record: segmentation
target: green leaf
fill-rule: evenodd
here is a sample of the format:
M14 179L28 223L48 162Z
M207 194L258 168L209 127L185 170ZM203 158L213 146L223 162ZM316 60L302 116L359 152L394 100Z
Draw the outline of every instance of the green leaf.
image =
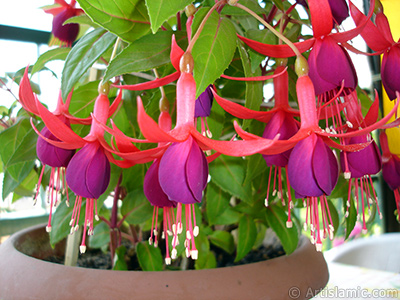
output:
M251 156L246 159L247 162L246 175L244 182L244 185L251 183L256 176L264 172L266 172L267 166L264 159L261 154L256 154Z
M225 211L229 208L229 202L230 198L229 194L225 193L222 189L218 187L211 182L207 185L206 196L206 207L207 207L206 211L208 222L211 226L212 225L216 224L219 216Z
M209 169L211 177L213 182L219 186L222 190L247 202L251 202L252 200L251 185L244 186L243 184L245 173L245 160L240 157L232 157L221 155L211 164Z
M34 165L34 161L36 158L36 150L35 146L36 142L36 135L32 129L28 119L22 119L22 120L0 133L0 143L3 147L0 147L0 155L6 170L16 183L7 186L9 187L13 186L16 187L28 176Z
M54 245L65 238L69 234L71 230L70 222L74 205L76 200L75 196L73 192L69 192L70 205L68 207L66 204L66 196L64 196L62 201L57 207L56 211L52 214L52 229L50 233L50 244ZM84 219L84 213L81 213L79 223L81 225ZM81 207L81 212L85 212L84 207ZM73 233L76 234L78 233Z
M146 4L148 12L150 19L152 32L154 33L160 28L162 24L172 16L174 16L178 12L184 9L188 5L192 3L192 0L176 0L172 1L168 0L146 0Z
M262 43L269 44L277 44L277 39L275 35L271 32L268 30L263 30L261 31L253 28L253 29L246 31L246 37L257 41ZM253 73L256 69L259 69L260 64L265 60L265 56L258 53L252 49L249 49L249 55L251 62L251 69Z
M125 255L127 250L125 246L122 245L115 250L115 254L113 264L113 270L117 270L124 271L129 269L125 260Z
M106 223L102 222L96 226L94 227L94 231L92 236L90 237L89 242L89 246L92 248L100 248L106 245L110 242L110 229Z
M117 37L101 28L97 28L80 39L67 56L62 74L61 86L63 99L66 99L68 94L84 73L93 65L95 61L115 43Z
M286 224L288 217L285 212L282 208L276 205L271 205L266 208L266 218L269 225L274 231L280 240L283 247L286 253L286 254L290 254L297 248L298 242L298 230L295 222L293 222L293 226L291 228L287 228Z
M235 250L234 240L232 234L226 231L215 230L211 235L209 235L210 242L214 245L222 249L226 252L232 255Z
M78 2L82 8L86 13L94 22L107 29L111 32L117 35L126 41L131 42L150 32L149 20L144 0L132 0L128 1L124 0L115 0L111 1L103 0L78 0Z
M334 236L337 232L339 227L339 216L337 210L335 206L330 199L329 201L328 199L328 205L330 216L330 217L332 220L332 225L334 228Z
M253 219L249 217L244 215L240 220L239 222L238 229L238 234L237 251L236 255L235 262L240 261L252 248L256 240L257 234L256 226Z
M116 76L133 72L137 72L144 71L161 66L170 62L170 55L172 34L175 34L177 39L180 40L185 39L184 33L179 32L165 31L161 31L155 34L150 34L142 37L132 43L114 58L107 69L104 78L104 82Z
M148 242L142 242L137 244L136 248L138 260L141 267L143 271L162 271L163 267L163 260L162 255L160 249L155 247L148 244Z
M258 14L266 14L267 12L265 9L260 6L258 1L256 0L240 0L240 4L247 7L248 8L254 12ZM230 15L248 15L248 13L241 9L234 6L226 5L225 5L221 13L223 14Z
M124 198L121 210L123 216L129 215L125 220L130 224L141 224L152 218L153 208L150 203L147 199L144 194L143 189L138 189L128 193L126 197Z
M196 98L205 90L207 86L215 81L221 75L231 62L235 51L237 38L235 29L231 22L214 11L206 22L202 31L201 32L197 41L194 45L192 51L194 62L194 78L196 82ZM192 30L193 35L196 32L199 25L208 11L208 8L202 8L196 13L193 21Z
M5 170L4 175L2 189L2 199L5 199L9 194L15 190L19 184L18 181L14 180L12 176L6 171Z
M59 48L52 49L46 52L41 55L33 66L31 73L31 75L41 70L45 65L47 63L50 61L59 60L65 60L67 56L71 49L72 48L64 47L57 47Z
M72 95L69 110L71 114L75 116L80 118L84 118L89 117L91 112L93 112L94 107L94 103L98 95L98 86L100 81L96 80L97 81L92 81L79 87L75 89Z
M74 23L84 25L88 25L91 27L96 28L99 26L93 22L86 14L84 14L82 15L76 16L68 19L64 22L64 26L66 24Z
M26 197L32 197L34 193L34 189L36 185L38 182L38 174L33 170L31 170L31 171L26 178L22 181L20 185L15 188L14 192L14 196L16 195Z
M345 233L345 239L347 239L351 233L355 226L357 221L357 212L353 199L349 199L351 200L348 202L343 200L345 212L348 209L348 216L344 219L346 220ZM347 205L349 205L349 206L347 209Z
M254 110L259 110L261 104L263 99L263 82L257 81L246 81L245 107ZM258 67L253 73L252 71L251 64L249 56L242 43L238 41L238 47L245 75L245 77L261 76L261 71ZM245 119L242 126L245 130L250 124L251 120Z

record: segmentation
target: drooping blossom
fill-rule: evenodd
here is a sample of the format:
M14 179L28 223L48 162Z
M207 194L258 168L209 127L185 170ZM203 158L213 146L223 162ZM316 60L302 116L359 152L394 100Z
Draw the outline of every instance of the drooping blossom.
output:
M273 139L278 136L278 140L286 140L293 136L299 129L298 121L294 117L299 115L299 111L291 108L288 101L288 74L286 70L284 60L277 62L278 66L274 72L275 77L273 79L275 93L274 100L275 98L274 107L268 111L254 111L218 96L213 90L216 100L223 109L233 115L242 119L255 119L267 123L263 133L263 138L268 139ZM275 154L263 154L263 157L270 169L267 194L264 205L268 206L271 183L271 178L273 178L273 190L272 195L278 194L278 198L282 199L282 204L285 205L285 201L283 195L287 194L288 198L288 205L291 205L291 195L283 192L282 177L282 168L286 168L291 149ZM288 192L290 189L290 182L286 180ZM288 225L291 221L289 216ZM275 183L278 179L278 184Z
M58 39L61 43L63 45L70 47L77 37L79 32L79 24L75 23L64 24L64 22L71 18L79 15L83 13L83 10L76 8L76 0L72 0L69 4L63 0L55 0L55 4L57 4L57 6L45 9L44 10L45 12L53 15L52 29L52 33L54 37Z
M77 149L82 148L72 158L67 167L66 178L67 182L72 190L77 196L75 201L70 223L71 227L71 233L75 232L79 227L79 217L83 199L86 198L86 206L84 226L82 242L80 248L81 252L85 252L86 248L85 241L86 233L93 234L93 219L97 217L97 199L106 189L108 185L110 176L110 162L111 162L123 168L129 167L136 163L148 162L159 156L164 149L162 147L143 151L139 151L135 146L120 139L118 135L114 138L118 149L109 146L104 137L104 128L111 111L115 111L116 107L121 100L122 93L119 93L116 99L110 107L108 96L108 86L106 84L99 87L99 94L95 101L94 109L91 119L91 128L89 133L86 137L82 138L74 132L49 111L36 99L36 107L38 113L49 130L59 141L52 140L45 137L40 133L32 123L33 127L40 137L52 145L65 149ZM113 153L121 156L122 160L117 160L111 154Z
M332 15L334 22L334 24L339 25L348 17L349 17L349 9L346 0L327 0L329 1L329 5L331 9Z
M398 214L400 211L400 157L390 152L387 135L386 135L385 131L382 131L379 136L382 153L382 175L385 181L394 193Z
M357 152L341 152L341 166L342 170L347 170L347 177L349 177L349 195L347 201L347 205L346 218L349 213L351 189L353 186L357 209L357 216L362 214L363 224L363 233L367 233L365 211L365 205L367 205L370 212L370 205L375 202L378 210L378 214L382 217L380 212L376 194L372 182L371 175L378 173L381 169L381 155L378 147L369 134L368 135L358 136L346 139L347 144L364 143L370 141L372 142L365 148ZM345 161L347 165L347 169L345 165Z
M387 18L383 12L383 8L381 4L376 15L374 24L369 20L370 16L366 16L359 11L356 6L350 2L350 11L355 23L357 24L366 23L362 32L361 35L369 47L378 54L383 54L381 69L381 80L390 100L396 99L396 91L400 91L400 76L398 70L400 66L400 53L399 42L394 41Z

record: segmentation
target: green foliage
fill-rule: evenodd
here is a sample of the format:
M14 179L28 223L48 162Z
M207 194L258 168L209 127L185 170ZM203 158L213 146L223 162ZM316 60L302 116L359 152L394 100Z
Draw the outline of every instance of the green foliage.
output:
M117 37L101 28L97 28L81 38L78 42L68 54L62 74L61 86L62 94L62 98L66 99L69 93L84 73L95 63L97 59L111 47L115 42Z
M163 260L161 252L159 248L158 247L154 247L149 245L148 242L142 242L137 244L136 249L138 260L141 267L143 271L161 271L163 268Z
M203 29L197 41L193 47L192 53L196 67L194 70L194 76L196 83L196 98L205 90L207 86L215 81L224 71L228 66L232 59L236 48L236 36L234 28L231 22L227 19L222 17L217 13L213 12L205 24ZM201 8L196 14L193 21L192 32L194 34L202 21L208 10L207 8Z

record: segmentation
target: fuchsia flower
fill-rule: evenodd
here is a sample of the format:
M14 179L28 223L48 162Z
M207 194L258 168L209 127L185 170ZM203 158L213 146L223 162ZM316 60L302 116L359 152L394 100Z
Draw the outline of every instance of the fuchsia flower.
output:
M233 115L242 119L255 119L267 123L262 136L266 139L273 139L277 136L279 140L286 140L293 136L299 129L298 121L294 117L299 115L299 111L291 108L288 101L288 74L284 65L279 65L274 72L274 78L275 100L274 107L268 111L254 111L220 97L213 90L216 100L223 109ZM273 196L278 192L278 197L282 199L282 204L285 205L283 196L282 179L282 168L286 168L291 149L279 153L270 155L268 154L263 154L266 164L271 167L268 182L268 187L267 194L264 205L268 206L270 185L273 171L273 166L275 166L273 185ZM288 204L291 205L291 197L288 193ZM290 189L289 181L287 179L287 189ZM278 189L276 189L276 177L278 180ZM256 139L259 137L253 137Z
M396 155L391 153L389 148L388 141L386 133L382 131L379 137L382 150L382 174L385 181L388 185L394 192L396 204L398 212L400 212L400 158Z
M82 9L75 8L76 0L71 0L70 5L63 0L55 0L55 4L60 5L55 7L44 9L45 12L54 15L52 26L52 33L61 43L63 45L70 47L77 37L79 32L79 24L74 23L66 24L64 26L64 22L69 19L84 13Z
M346 0L328 0L330 6L333 19L335 24L340 25L348 16L349 18L349 9Z
M343 46L337 44L334 39L329 36L324 37L326 38L318 39L315 42L308 59L310 69L309 71L309 75L314 85L316 94L325 102L332 98L343 88L343 94L345 95L353 91L357 85L357 77L355 69L349 55Z
M350 8L351 14L356 24L366 23L361 34L366 43L372 50L377 52L376 54L383 54L381 70L381 79L385 89L390 99L393 100L396 98L396 91L400 91L400 76L398 70L400 66L400 55L399 40L396 44L392 36L387 18L383 13L383 8L381 7L375 18L375 25L369 20L370 16L365 17L350 1Z

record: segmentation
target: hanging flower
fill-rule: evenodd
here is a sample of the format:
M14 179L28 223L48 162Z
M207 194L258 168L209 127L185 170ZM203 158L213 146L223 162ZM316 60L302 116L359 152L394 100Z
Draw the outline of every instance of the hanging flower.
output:
M348 17L349 17L349 9L346 0L328 0L330 8L331 8L332 15L334 22L334 24L339 25Z
M385 181L393 192L394 192L397 209L398 213L400 213L400 157L390 152L389 147L387 136L385 132L386 131L382 131L379 137L382 150L382 174Z
M76 0L72 0L69 4L63 0L55 0L55 4L59 4L55 7L44 9L45 12L53 15L52 32L55 38L61 42L61 45L66 45L64 46L70 47L77 37L79 32L79 24L74 23L64 24L64 22L71 18L79 15L84 13L82 9L75 8Z
M367 22L361 34L361 35L367 44L372 50L377 52L376 54L383 54L381 70L381 80L390 100L396 99L396 91L400 91L400 76L397 71L400 66L400 49L398 43L394 41L387 18L384 14L382 5L378 6L378 11L375 18L375 25L369 20L370 16L363 15L357 8L357 7L350 2L350 11L356 25Z

